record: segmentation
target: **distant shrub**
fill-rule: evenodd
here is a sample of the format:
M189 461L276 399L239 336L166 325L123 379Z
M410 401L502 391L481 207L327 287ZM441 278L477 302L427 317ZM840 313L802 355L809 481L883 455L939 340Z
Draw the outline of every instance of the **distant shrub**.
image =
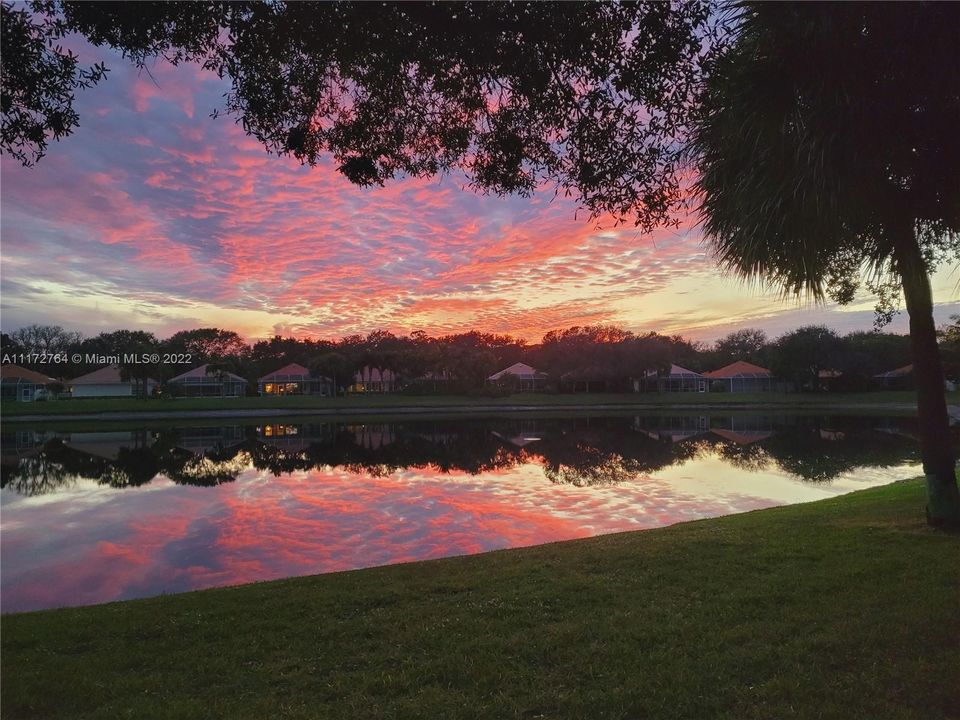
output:
M516 391L517 383L493 381L487 383L481 387L471 389L466 393L470 397L482 397L493 398L508 397Z
M174 398L179 397L181 393L181 389L179 385L167 383L164 383L156 388L155 392L158 398Z

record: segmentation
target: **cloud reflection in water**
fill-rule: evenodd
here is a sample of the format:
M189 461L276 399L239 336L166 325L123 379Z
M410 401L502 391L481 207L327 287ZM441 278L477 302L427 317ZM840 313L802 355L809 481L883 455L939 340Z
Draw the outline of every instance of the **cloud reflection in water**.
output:
M4 471L2 561L2 610L6 612L143 597L202 588L480 552L659 526L793 502L814 500L916 473L915 450L910 439L869 473L854 472L865 463L815 427L802 426L816 460L786 454L785 448L804 446L795 439L778 441L773 431L705 431L697 424L687 432L614 417L590 422L542 421L539 427L493 433L486 423L451 423L445 432L413 423L383 428L331 426L291 428L283 438L263 428L202 428L166 441L161 433L136 436L168 473L118 489L102 483L126 483L124 434L112 447L106 434L43 441L46 451L23 450L21 462L43 464L50 477L66 476L63 485L32 496L15 472ZM830 484L802 482L798 476L830 476ZM541 437L537 442L511 444L510 437ZM469 439L478 447L476 456L463 453ZM74 473L57 471L57 457ZM367 442L374 431L380 441L375 448ZM864 437L845 434L861 447Z

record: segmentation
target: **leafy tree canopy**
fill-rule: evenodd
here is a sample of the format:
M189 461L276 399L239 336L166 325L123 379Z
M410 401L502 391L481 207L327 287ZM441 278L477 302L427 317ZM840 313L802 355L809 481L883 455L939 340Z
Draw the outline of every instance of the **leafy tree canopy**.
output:
M21 348L24 352L56 354L65 352L82 340L80 333L66 330L60 326L54 326L33 324L19 329L10 334L9 339L14 346Z
M669 221L683 198L681 143L699 83L711 63L721 36L708 0L626 3L336 3L143 3L57 2L31 2L28 9L4 3L3 148L27 163L41 157L49 141L68 133L80 122L73 108L73 93L102 79L104 68L83 69L58 43L65 34L78 32L95 44L115 47L138 64L159 55L175 62L197 61L232 81L225 108L270 150L314 164L323 153L332 153L341 172L354 183L374 186L402 174L422 177L461 168L478 189L528 194L546 182L577 195L592 212L634 217L645 228Z
M769 343L766 333L759 329L745 328L731 333L717 341L714 347L714 351L718 361L728 363L740 360L748 360L757 361Z
M939 342L943 360L945 376L954 383L960 383L960 315L952 315L950 324L939 329Z
M248 349L247 343L235 332L216 328L199 328L199 329L180 331L171 336L166 342L170 348L184 351L195 355L193 361L219 361L232 356L243 355Z
M820 372L825 371L834 371L841 356L842 347L840 339L834 331L823 326L804 326L779 338L772 349L771 370L779 377L791 380L799 387L807 384L812 390L818 390L820 382Z

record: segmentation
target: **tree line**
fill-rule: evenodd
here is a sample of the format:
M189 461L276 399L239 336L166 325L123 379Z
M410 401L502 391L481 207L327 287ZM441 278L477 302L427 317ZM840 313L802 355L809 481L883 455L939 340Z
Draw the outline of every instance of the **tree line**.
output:
M872 331L857 331L842 335L824 326L804 326L772 339L761 329L738 329L710 344L652 332L640 335L611 325L577 326L548 332L538 344L513 337L476 331L434 337L420 330L403 336L384 330L334 340L277 336L249 343L234 331L217 328L182 330L164 339L143 330L118 330L87 337L59 326L33 325L0 335L0 350L9 358L38 353L81 357L81 362L65 364L18 363L28 368L67 381L104 366L94 361L98 357L133 355L189 355L191 364L120 363L123 377L133 380L149 377L163 384L176 375L203 364L247 378L254 393L256 380L293 362L308 368L313 376L330 378L341 393L363 368L393 374L399 387L412 394L490 392L489 376L520 361L546 374L546 388L556 391L631 391L635 380L666 373L673 363L697 372L712 371L740 360L764 367L796 391L819 390L824 370L832 376L830 389L860 391L875 387L874 375L910 364L910 336ZM939 330L946 379L960 383L960 315ZM492 390L506 392L514 389L509 376Z

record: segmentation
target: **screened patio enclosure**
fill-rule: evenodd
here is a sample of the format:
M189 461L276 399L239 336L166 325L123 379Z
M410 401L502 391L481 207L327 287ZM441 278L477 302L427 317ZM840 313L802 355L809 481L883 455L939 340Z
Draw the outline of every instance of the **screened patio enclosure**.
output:
M28 369L11 364L0 365L0 385L3 400L23 402L30 402L40 399L45 399L51 394L46 390L47 386L57 383L56 379Z
M507 376L514 376L517 380L517 391L531 391L542 390L546 388L548 377L546 374L524 363L518 362L488 377L488 382L496 382L501 380Z
M307 368L296 363L292 363L258 379L258 392L262 395L314 395L325 396L332 395L332 380L324 377L313 377Z
M769 392L774 389L773 377L771 372L765 368L743 361L738 361L719 369L704 373L704 377L709 379L712 391L729 392Z
M709 392L708 380L700 374L677 365L672 365L669 374L658 377L657 382L658 392Z
M247 382L245 378L229 372L216 370L208 371L208 365L204 365L170 379L168 383L177 397L241 397L245 395Z

